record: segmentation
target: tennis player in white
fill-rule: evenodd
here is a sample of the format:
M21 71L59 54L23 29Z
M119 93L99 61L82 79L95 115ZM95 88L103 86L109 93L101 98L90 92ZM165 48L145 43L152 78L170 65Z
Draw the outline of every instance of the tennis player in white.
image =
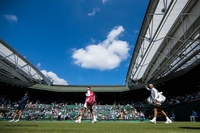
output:
M149 89L146 84L145 88L147 89L147 90L151 92L151 94L150 99L151 97L154 113L154 118L151 120L149 121L151 122L155 124L156 124L156 120L158 112L159 110L166 119L166 122L164 123L169 124L173 122L168 118L168 117L166 113L165 113L163 109L162 111L161 105L162 104L158 102L157 99L159 95L160 95L158 91L154 86L153 84L149 84Z

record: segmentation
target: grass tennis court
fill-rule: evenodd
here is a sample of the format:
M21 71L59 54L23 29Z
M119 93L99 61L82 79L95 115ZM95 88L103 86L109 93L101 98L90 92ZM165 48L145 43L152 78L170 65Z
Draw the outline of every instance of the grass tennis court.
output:
M88 121L83 121L83 122L79 124L72 121L21 121L17 123L11 123L7 121L0 121L0 132L3 133L199 133L200 131L200 123L198 122L175 122L171 124L165 124L163 120L156 123L158 124L154 124L147 122L139 122L129 121L111 122L105 121L92 124Z

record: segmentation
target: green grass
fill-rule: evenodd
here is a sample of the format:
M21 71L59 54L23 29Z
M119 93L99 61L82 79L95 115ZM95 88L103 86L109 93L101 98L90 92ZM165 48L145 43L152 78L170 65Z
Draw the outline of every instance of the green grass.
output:
M0 133L199 133L200 131L200 123L198 122L175 122L171 124L165 124L165 123L161 121L157 122L157 124L153 124L148 122L136 122L130 121L104 122L98 122L94 124L92 124L88 121L84 121L81 123L76 123L72 121L21 121L17 123L11 123L7 121L0 121Z

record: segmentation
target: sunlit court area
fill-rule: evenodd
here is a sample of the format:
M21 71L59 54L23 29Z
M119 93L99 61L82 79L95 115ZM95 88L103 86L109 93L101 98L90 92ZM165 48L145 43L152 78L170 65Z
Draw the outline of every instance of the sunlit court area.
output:
M91 123L85 122L84 122L80 124L69 122L41 122L43 121L37 122L28 122L14 123L8 124L10 123L3 123L1 120L0 125L0 127L2 132L25 133L29 132L42 133L46 132L51 133L58 133L65 132L76 133L80 132L85 133L90 132L99 133L103 132L110 133L125 133L123 132L132 133L148 133L153 132L157 133L161 132L170 133L187 133L189 132L194 133L198 133L200 129L199 124L200 123L181 122L177 122L169 125L169 124L158 123L157 125L153 125L150 123L146 123L140 122L142 123L130 122L101 122L97 124L91 125Z
M25 18L20 8L14 8L13 11L17 11L16 15L10 15L6 14L13 6L12 1L8 2L0 1L0 15L5 14L0 20L0 133L25 133L29 132L40 133L59 133L63 132L70 133L84 133L88 132L101 133L170 133L196 133L200 131L200 19L200 0L145 0L146 4L141 7L142 16L141 21L136 21L134 25L140 25L138 30L131 29L135 33L128 33L126 25L121 19L126 19L126 14L119 16L125 12L124 8L129 7L131 2L128 0L115 2L112 0L105 0L93 1L88 5L96 7L89 11L82 7L84 2L80 2L61 1L59 10L49 10L50 17L65 12L74 12L63 20L60 18L53 19L48 17L42 17L37 26L44 25L40 29L52 34L50 35L45 34L36 36L30 33L33 38L28 40L29 31L28 20L19 18ZM56 29L63 31L62 23L57 24L58 21L74 24L66 29L71 33L64 33L58 37L58 32L52 32ZM84 37L74 37L72 30L73 26L79 27L78 34ZM101 23L101 18L113 19L112 23ZM45 45L41 38L46 40L55 41L56 43ZM58 4L54 1L47 4L46 9ZM95 31L90 24L95 23L101 28ZM64 64L62 58L55 55L59 53L66 56ZM19 0L18 4L22 3L28 7L33 1L29 3ZM50 20L56 24L57 28L46 22ZM94 30L91 34L81 28L85 27L89 30ZM31 15L39 18L40 10L38 3L38 14ZM92 43L80 42L88 38ZM114 27L109 33L105 27ZM87 102L93 93L92 103ZM14 35L22 33L23 39ZM106 39L102 40L101 34L106 34ZM137 2L133 2L136 4L133 8L137 8L137 12L140 12L137 6ZM112 8L112 12L109 15L106 11ZM65 48L58 44L65 43L67 44ZM24 8L31 14L32 9ZM2 18L10 23L9 25L4 22ZM114 20L116 13L119 19ZM47 51L52 46L53 51ZM16 29L17 25L24 26ZM68 36L61 39L64 34ZM59 75L67 77L62 79ZM73 38L70 42L67 38ZM122 12L115 10L119 8ZM118 80L125 78L122 82ZM159 96L163 98L160 102ZM48 25L53 29L49 30ZM143 5L140 1L138 5ZM129 14L133 14L132 9ZM19 29L19 33L14 32ZM44 44L46 49L42 49ZM77 42L81 45L76 46ZM126 74L121 78L124 72ZM41 5L45 4L44 0Z

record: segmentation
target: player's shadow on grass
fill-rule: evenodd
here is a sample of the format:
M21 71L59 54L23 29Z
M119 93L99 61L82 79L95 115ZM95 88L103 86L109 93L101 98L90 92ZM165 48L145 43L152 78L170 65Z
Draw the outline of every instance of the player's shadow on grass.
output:
M200 127L181 127L179 128L188 129L199 129L200 131Z

